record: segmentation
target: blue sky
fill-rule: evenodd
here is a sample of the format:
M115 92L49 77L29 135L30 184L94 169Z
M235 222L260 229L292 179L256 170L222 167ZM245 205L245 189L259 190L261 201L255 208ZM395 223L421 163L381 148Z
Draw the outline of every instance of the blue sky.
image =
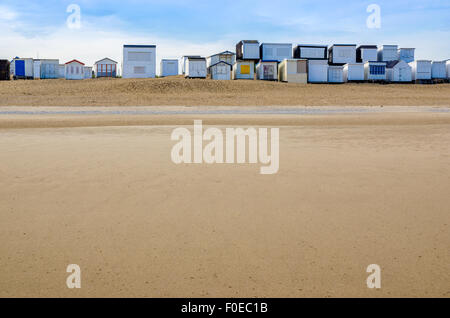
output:
M194 1L166 0L145 1L141 0L77 0L64 1L48 0L35 1L27 0L0 0L0 58L10 58L14 56L69 59L74 58L84 59L89 65L106 55L121 61L121 46L126 43L158 44L158 57L178 57L184 54L194 54L209 55L217 51L234 48L235 43L242 39L256 39L262 42L281 42L326 44L339 43L372 44L397 44L404 47L416 47L417 58L449 59L450 53L450 0L434 0L426 1L410 0L372 1L350 0L344 1L314 0L256 1L250 0L232 1L198 0ZM66 11L67 6L74 3L81 7L81 30L67 29L66 20L69 15ZM381 29L368 29L365 21L369 15L366 11L369 4L378 4L381 9Z

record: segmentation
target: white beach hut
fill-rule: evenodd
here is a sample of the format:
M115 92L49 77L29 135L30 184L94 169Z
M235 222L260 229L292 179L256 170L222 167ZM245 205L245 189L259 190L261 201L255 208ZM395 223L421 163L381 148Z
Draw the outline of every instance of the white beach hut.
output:
M412 80L415 81L431 81L432 77L432 61L428 60L415 60L417 61L410 62L409 65L411 66L412 70Z
M32 58L21 58L15 57L12 62L13 66L12 68L13 74L13 79L33 79L34 75L34 62Z
M308 81L308 60L304 59L284 59L278 66L278 77L279 81L291 83L299 83L306 84Z
M236 44L236 60L251 60L256 61L260 59L260 46L258 41L256 40L243 40Z
M383 45L379 48L378 53L378 61L383 62L398 60L398 45Z
M33 75L34 79L40 79L41 73L41 61L39 60L33 60Z
M334 64L339 64L343 65L349 63L356 63L356 44L335 44L329 48L329 64L333 65Z
M349 63L345 65L344 66L343 73L345 82L360 82L364 81L364 63Z
M184 55L186 56L182 56L181 61L182 65L181 63L182 74L185 75L186 73L186 63L189 58L203 58L199 55Z
M179 75L179 70L178 68L179 64L178 59L162 59L160 63L160 76L163 77L171 76L175 76Z
M190 57L186 59L186 64L185 77L188 78L206 78L207 76L206 58L202 57Z
M393 61L387 62L386 69L386 77L388 81L393 82L411 82L412 80L412 70L408 63L407 64L404 60L400 60L398 61Z
M210 66L210 69L211 79L216 80L231 80L232 65L224 61L218 61L218 62Z
M65 64L59 64L58 69L58 78L65 78Z
M42 79L55 79L59 78L59 60L57 59L40 59L40 65L39 69L40 73L39 77Z
M307 72L308 76L308 82L311 83L326 83L328 80L328 60L308 60L308 68Z
M65 64L65 78L68 80L81 80L85 78L85 73L84 68L85 64L75 59L71 61L70 61Z
M288 43L262 43L260 46L260 54L261 60L268 61L276 61L280 62L286 59L292 59L293 55L292 44Z
M298 44L294 49L294 53L293 51L294 58L299 59L306 59L310 60L311 59L315 60L320 59L327 59L328 57L328 46L318 45Z
M255 68L254 61L252 60L237 60L233 66L232 75L233 73L233 78L234 80L241 79L245 79L254 80L255 75L254 72Z
M447 79L449 79L450 81L450 60L447 60L446 63Z
M432 64L432 79L445 79L447 78L446 61L433 61Z
M344 75L343 70L344 72L344 66L338 65L329 65L328 70L328 83L344 83Z
M85 66L84 69L84 79L92 79L93 75L93 71L92 73L93 67L87 66Z
M123 45L123 57L122 78L154 78L156 75L156 45Z
M236 54L230 51L224 51L207 57L207 65L208 69L211 65L214 65L221 61L223 61L231 65L233 65L234 64L236 59L235 58Z
M406 62L407 63L413 62L415 59L415 48L402 48L398 49L398 56L399 60L402 60Z
M368 81L386 81L387 77L386 76L386 62L371 61L364 63L365 75L365 80Z
M361 45L357 48L356 53L356 62L359 63L364 63L370 61L377 61L378 57L378 47L375 45Z
M109 58L104 58L100 60L95 62L94 67L95 76L98 78L103 77L111 77L115 78L117 75L117 62Z
M256 77L258 80L262 80L277 81L278 79L278 61L261 61L257 64L256 69Z

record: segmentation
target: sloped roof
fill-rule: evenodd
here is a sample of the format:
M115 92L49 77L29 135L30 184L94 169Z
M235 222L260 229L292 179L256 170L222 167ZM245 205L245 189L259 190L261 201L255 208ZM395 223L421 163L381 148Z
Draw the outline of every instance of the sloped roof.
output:
M388 68L392 68L400 62L401 61L395 60L393 61L389 61L386 63L386 67Z
M235 53L227 50L228 51L224 51L219 53L214 54L208 57L211 57L219 55L236 55Z
M230 66L231 67L233 66L231 64L224 61L220 61L216 63L211 65L210 67L212 67L219 64L223 63Z
M117 64L118 62L115 61L110 58L106 57L100 60L95 62L94 64L96 64L105 60L109 60Z
M64 63L67 64L69 64L73 62L76 62L84 66L85 64L75 59L73 60L72 60L68 62Z

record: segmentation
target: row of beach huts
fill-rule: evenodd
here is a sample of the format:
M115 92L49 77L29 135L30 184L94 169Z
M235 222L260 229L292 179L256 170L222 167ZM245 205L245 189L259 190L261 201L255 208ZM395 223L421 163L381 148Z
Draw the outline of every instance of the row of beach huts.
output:
M255 40L243 40L236 44L236 52L226 51L215 54L206 58L199 55L187 55L179 59L162 59L160 66L160 77L179 75L179 67L186 78L205 78L209 76L215 80L226 80L237 79L277 81L299 83L328 83L367 82L432 83L450 81L450 61L415 60L415 48L400 48L396 45L383 45L379 47L375 45L335 44L329 47L325 45L294 45L287 43L260 43ZM0 60L0 79L49 79L64 78L68 80L77 80L106 77L119 77L118 63L110 58L105 58L97 61L92 68L75 59L61 65L58 59L37 59L16 57L12 61ZM156 78L156 45L123 45L122 78Z

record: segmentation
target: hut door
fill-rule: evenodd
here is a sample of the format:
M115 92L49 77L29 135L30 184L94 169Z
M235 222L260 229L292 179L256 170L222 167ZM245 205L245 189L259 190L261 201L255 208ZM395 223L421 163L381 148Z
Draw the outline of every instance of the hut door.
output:
M15 63L15 75L18 76L25 76L25 61L23 60L16 60Z
M272 65L264 65L263 68L263 73L264 79L273 79L274 77L274 66Z

